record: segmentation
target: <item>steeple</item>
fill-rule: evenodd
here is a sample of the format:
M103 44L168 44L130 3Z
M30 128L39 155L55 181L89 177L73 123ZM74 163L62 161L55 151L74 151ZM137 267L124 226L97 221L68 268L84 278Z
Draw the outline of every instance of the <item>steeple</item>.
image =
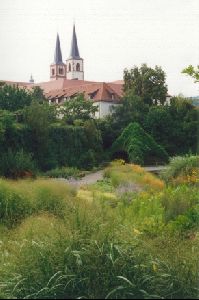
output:
M34 79L32 75L32 73L29 81L29 83L34 83Z
M66 78L70 80L84 80L84 64L83 60L80 56L77 41L76 31L75 28L75 23L73 26L73 31L72 38L70 55L69 57L66 61Z
M54 57L54 64L63 64L62 57L62 55L60 43L59 34L57 33L56 45Z
M80 59L79 51L77 41L76 31L75 28L75 23L73 26L73 33L72 37L71 46L70 57L68 58L73 59Z
M53 64L50 65L50 76L51 80L65 79L66 77L66 66L63 62L62 59L62 55L60 43L59 35L57 32L56 44L54 56L54 60Z

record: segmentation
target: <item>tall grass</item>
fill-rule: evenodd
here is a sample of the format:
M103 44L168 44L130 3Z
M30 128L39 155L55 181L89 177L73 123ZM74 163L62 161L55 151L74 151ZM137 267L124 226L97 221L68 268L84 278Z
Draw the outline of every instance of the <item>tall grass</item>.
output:
M164 180L168 183L173 183L177 184L182 183L188 183L195 184L199 183L199 156L190 155L192 156L176 157L172 158L170 161L168 168L162 172L162 176Z
M187 214L198 206L196 190L189 186L173 187L158 187L147 182L147 189L131 194L132 202L123 201L123 194L117 195L118 186L127 182L135 180L140 183L146 182L146 173L137 166L113 165L105 171L109 173L109 178L90 187L82 187L78 193L73 189L62 182L51 180L21 181L17 182L9 181L2 181L0 187L1 194L5 193L6 204L3 213L9 213L2 220L0 227L0 298L51 299L72 299L76 298L95 299L180 299L198 298L198 261L199 256L197 226L187 231L193 235L181 235L181 231L173 222L179 222L179 217L186 217L194 223L193 215ZM110 200L115 201L116 205L109 205ZM11 210L6 210L6 205L10 205ZM183 224L183 233L187 230ZM9 215L9 222L5 221Z
M54 181L40 180L34 181L22 180L18 182L1 180L0 183L0 223L9 226L13 226L18 223L22 221L26 217L39 212L48 212L58 216L63 216L67 205L67 201L74 197L76 193L74 189L64 184L59 183Z

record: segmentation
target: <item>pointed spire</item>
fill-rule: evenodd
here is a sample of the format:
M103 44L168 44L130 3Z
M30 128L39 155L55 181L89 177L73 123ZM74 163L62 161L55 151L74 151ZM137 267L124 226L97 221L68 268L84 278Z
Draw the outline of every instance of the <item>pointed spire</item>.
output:
M32 73L29 81L30 83L34 83L34 79L32 75Z
M80 58L78 46L77 42L77 38L75 28L75 23L73 26L73 32L71 46L70 58L74 59L78 59Z
M54 64L63 64L62 57L62 55L60 43L59 34L57 33L56 45L54 57Z

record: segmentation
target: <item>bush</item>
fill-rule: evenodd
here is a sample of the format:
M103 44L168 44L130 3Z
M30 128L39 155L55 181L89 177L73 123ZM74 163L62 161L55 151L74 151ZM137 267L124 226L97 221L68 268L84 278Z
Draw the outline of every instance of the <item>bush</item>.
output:
M26 177L35 177L36 173L36 167L34 162L32 159L32 155L28 153L26 153L22 150L18 152L13 152L12 150L8 150L7 154L2 154L1 160L0 163L0 174L5 177L14 179Z
M168 183L170 182L175 183L195 183L199 182L198 180L199 176L199 156L190 155L192 156L175 157L171 159L168 168L167 168L162 172L162 176L164 180Z
M12 226L22 221L26 217L37 213L44 212L48 212L56 216L63 217L69 204L71 200L76 194L75 189L62 182L56 182L44 180L37 180L35 181L23 181L7 183L8 182L2 181L0 183L0 223L10 226Z
M149 163L151 159L157 162L168 162L168 155L164 149L159 145L155 141L152 136L148 134L142 129L138 123L130 123L123 131L119 137L114 143L112 147L112 153L114 154L115 152L124 151L128 154L129 161L134 163L143 165L145 163Z
M31 205L29 201L25 196L21 194L16 192L10 185L2 181L0 183L0 223L5 225L12 226L20 221L26 217L29 213L31 209Z
M161 200L163 206L165 210L165 221L168 222L175 219L177 217L184 214L199 203L199 193L197 188L193 188L193 189L190 193L190 189L188 186L184 185L185 186L179 186L175 188L168 187L170 188L166 189L162 195Z
M85 173L84 172L77 169L78 168L68 167L63 167L61 168L57 168L49 171L44 174L46 176L52 178L63 178L68 179L72 177L77 179L78 178L83 177Z

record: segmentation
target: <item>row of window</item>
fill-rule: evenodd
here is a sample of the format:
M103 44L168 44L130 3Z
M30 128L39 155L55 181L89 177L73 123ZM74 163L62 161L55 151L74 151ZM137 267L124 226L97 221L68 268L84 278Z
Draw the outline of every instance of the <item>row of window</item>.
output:
M59 75L63 75L64 73L64 69L59 67L58 69L58 73ZM80 65L78 62L76 65L76 71L80 71ZM72 67L71 69L71 65L69 62L68 69L70 73L71 71ZM55 74L55 69L52 69L52 76L56 75ZM66 72L67 70L67 65L66 67Z

